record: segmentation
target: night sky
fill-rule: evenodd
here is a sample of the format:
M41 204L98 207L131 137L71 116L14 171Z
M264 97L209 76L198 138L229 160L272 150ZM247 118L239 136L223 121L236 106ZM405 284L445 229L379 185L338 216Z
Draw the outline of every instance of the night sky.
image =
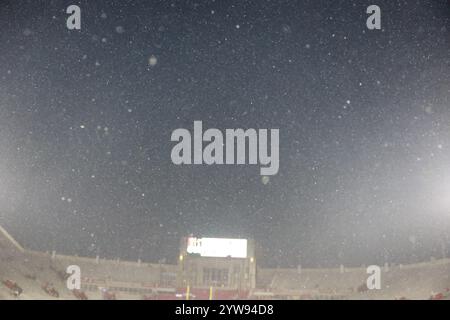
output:
M175 262L180 237L192 234L197 236L254 238L260 249L258 263L264 266L328 266L417 261L441 256L444 244L450 254L450 1L148 1L2 0L0 6L0 221L24 246L38 250L56 250L61 253L138 260ZM202 120L204 128L276 128L280 130L280 172L268 179L261 176L257 165L175 166L171 160L171 133L178 128L193 130L193 121ZM82 9L82 30L68 30L66 8L75 3ZM381 7L381 30L368 30L366 8L373 3Z

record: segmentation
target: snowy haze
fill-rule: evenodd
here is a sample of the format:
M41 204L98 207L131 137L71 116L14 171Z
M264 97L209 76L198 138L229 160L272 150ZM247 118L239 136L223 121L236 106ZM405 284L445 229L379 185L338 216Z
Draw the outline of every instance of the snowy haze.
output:
M70 254L153 261L177 259L180 238L190 234L200 237L255 238L262 265L302 266L355 265L390 262L414 262L448 254L450 218L450 146L449 5L447 1L377 1L382 11L382 30L367 30L366 23L368 1L314 1L292 2L244 1L228 2L78 1L82 11L82 30L68 31L66 25L68 1L6 1L0 5L0 216L0 222L25 246L40 250L54 250ZM261 177L256 166L175 166L170 159L172 131L178 128L190 128L195 120L210 128L280 128L280 168L277 176Z

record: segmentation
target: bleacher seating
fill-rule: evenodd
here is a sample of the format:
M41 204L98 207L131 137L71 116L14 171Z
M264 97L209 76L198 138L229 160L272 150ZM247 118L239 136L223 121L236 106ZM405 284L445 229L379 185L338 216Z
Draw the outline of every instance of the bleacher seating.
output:
M97 258L86 258L30 251L21 247L4 229L0 227L0 300L7 299L77 299L81 300L94 299L186 299L186 288L176 288L175 277L178 269L176 265L108 260ZM368 276L365 268L303 269L257 269L257 288L251 292L243 292L213 288L213 299L244 299L250 297L264 299L429 299L437 300L450 299L450 259L444 259L415 264L391 266L382 272L382 290L367 290L365 283ZM78 265L82 271L82 290L69 290L66 286L67 273L66 268L71 265ZM190 288L191 299L209 299L209 288Z

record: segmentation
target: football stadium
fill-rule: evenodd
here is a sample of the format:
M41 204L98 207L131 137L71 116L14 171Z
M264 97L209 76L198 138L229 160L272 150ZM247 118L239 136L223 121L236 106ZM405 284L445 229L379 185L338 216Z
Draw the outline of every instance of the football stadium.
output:
M0 228L0 278L2 282L0 289L0 299L59 299L70 300L74 299L139 300L234 300L257 299L265 300L278 299L301 300L364 299L432 299L437 300L450 299L450 259L442 259L407 265L383 266L382 277L383 287L379 290L369 290L367 286L367 273L365 267L349 268L342 266L331 269L263 269L258 267L252 242L244 239L194 238L185 238L181 240L179 261L177 265L163 264L154 264L137 261L105 260L99 257L89 258L61 255L56 253L30 251L20 245L4 228ZM68 266L78 266L81 271L81 289L68 290L67 282L70 275L67 271Z
M338 305L359 318L380 311L377 320L387 317L382 304L403 305L380 300L450 300L450 0L304 0L298 1L282 0L0 0L0 303L14 306L11 311L34 310L52 304L50 313L62 317L53 306L78 311L74 305L101 305L100 311L133 310L143 306L145 316L164 309L161 319L203 316L247 314L291 319L282 313L307 314L302 307L311 306L317 319L323 309L334 313L336 309L316 305ZM359 305L372 304L360 313L348 306L355 299Z

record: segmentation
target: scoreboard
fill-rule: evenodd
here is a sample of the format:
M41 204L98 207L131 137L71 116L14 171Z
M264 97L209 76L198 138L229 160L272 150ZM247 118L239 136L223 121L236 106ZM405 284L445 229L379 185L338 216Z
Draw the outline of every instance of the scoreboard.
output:
M247 258L248 256L247 249L248 243L247 239L239 239L217 238L202 238L188 237L187 240L187 250L186 250L188 254L198 254L203 257L214 257L223 258L227 257L236 258Z

